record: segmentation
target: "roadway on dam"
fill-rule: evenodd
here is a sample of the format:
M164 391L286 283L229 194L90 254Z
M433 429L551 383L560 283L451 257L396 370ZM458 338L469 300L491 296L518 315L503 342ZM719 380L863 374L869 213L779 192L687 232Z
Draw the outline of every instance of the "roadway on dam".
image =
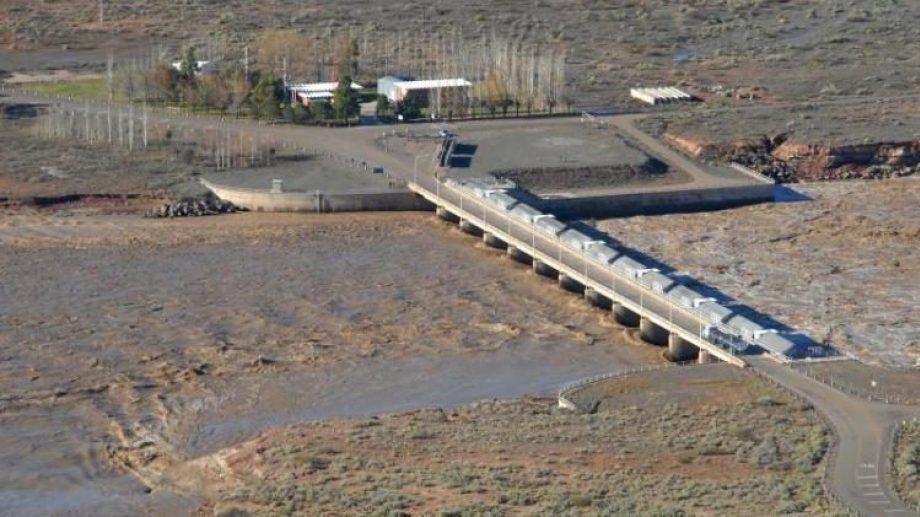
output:
M727 350L712 344L703 338L704 330L711 322L703 319L700 314L671 302L665 296L617 274L611 266L588 257L585 253L576 253L566 247L558 237L550 237L541 231L536 230L533 224L525 224L512 217L506 212L459 189L442 183L429 174L417 174L409 183L410 188L421 194L429 200L535 258L547 264L558 272L566 275L636 313L725 361L741 366L743 362Z

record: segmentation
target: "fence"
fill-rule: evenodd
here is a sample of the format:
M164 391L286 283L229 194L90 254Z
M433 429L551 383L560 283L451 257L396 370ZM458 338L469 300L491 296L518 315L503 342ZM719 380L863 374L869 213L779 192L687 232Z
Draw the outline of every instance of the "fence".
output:
M590 385L609 380L616 379L647 372L660 370L683 366L689 366L699 364L695 361L684 361L682 362L673 362L668 364L645 367L635 368L601 374L580 379L566 384L561 387L557 396L558 403L559 407L576 411L584 410L576 405L570 398L577 390L581 390Z
M795 369L804 375L825 385L852 396L866 401L897 405L916 405L920 404L920 394L913 396L896 393L873 393L865 389L855 385L847 383L829 376L820 374L807 367L798 366Z
M836 462L836 457L839 452L839 444L840 440L838 432L827 416L815 408L816 413L822 421L826 429L828 429L832 437L827 454L827 465L824 474L821 479L821 483L822 489L827 498L837 506L845 511L847 515L858 517L865 517L855 510L851 508L841 500L837 494L831 489L828 483L828 477L833 470ZM781 390L801 402L811 407L815 407L809 400L800 394L776 381L772 378L761 371L757 368L751 368L751 370L762 379L776 388Z

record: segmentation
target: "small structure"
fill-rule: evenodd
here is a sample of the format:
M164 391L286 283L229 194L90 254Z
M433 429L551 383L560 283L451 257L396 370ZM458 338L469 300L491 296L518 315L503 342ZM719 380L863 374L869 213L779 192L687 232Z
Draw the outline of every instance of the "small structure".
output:
M631 97L652 105L664 104L682 102L692 102L696 100L695 97L675 87L656 87L654 88L631 88L630 93Z
M472 87L472 82L462 78L433 79L429 80L413 80L407 77L395 76L386 76L378 80L378 94L386 96L390 102L397 103L402 102L411 97L419 107L429 106L431 98L444 95L449 92Z
M214 68L213 64L209 61L198 60L195 64L195 73L202 74L208 74L213 72ZM171 62L171 67L177 71L182 72L182 67L183 61L182 60L178 61Z
M323 82L321 83L300 83L287 85L287 88L290 93L292 102L300 101L306 107L310 107L311 104L318 101L327 102L331 100L338 85L338 82ZM351 88L355 91L361 91L364 87L360 84L352 81Z

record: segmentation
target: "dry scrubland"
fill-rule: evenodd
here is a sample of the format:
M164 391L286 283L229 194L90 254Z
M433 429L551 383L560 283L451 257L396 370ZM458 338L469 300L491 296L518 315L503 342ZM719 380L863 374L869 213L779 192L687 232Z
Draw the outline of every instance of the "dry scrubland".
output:
M903 426L900 430L894 455L894 473L896 489L903 500L913 507L920 507L920 421L915 421Z
M703 85L760 86L761 94L776 98L809 98L853 94L887 95L917 91L920 84L920 26L913 22L920 16L920 3L889 0L850 0L843 2L790 2L774 0L700 0L692 4L611 0L600 2L562 0L481 2L477 0L384 3L358 0L331 2L288 0L258 3L189 1L174 5L165 1L109 2L104 25L99 24L96 3L74 0L37 3L30 0L7 0L0 7L0 42L11 49L37 49L48 66L73 60L60 56L62 44L74 49L90 49L85 60L104 64L104 52L93 52L114 37L118 47L139 48L150 42L176 46L204 38L240 46L264 27L289 27L308 32L320 43L349 30L371 50L380 33L425 34L458 30L471 41L494 32L515 41L567 47L570 74L579 92L590 92L599 103L625 99L625 89L635 84L687 81ZM383 52L379 48L366 52L364 68L378 73ZM25 60L9 58L9 68Z
M637 515L834 513L819 485L829 438L814 410L740 371L721 365L685 372L674 369L607 382L592 394L602 408L595 414L574 414L557 408L554 400L483 401L453 410L424 410L365 419L328 421L273 430L252 441L175 468L207 480L208 506L219 512L235 509L260 514L294 514L303 513L398 515L421 514L458 515L559 515L600 514Z
M767 204L702 214L641 217L603 221L599 226L627 244L653 256L746 304L821 341L826 341L869 362L895 366L913 366L920 357L920 306L917 302L920 277L920 257L916 252L920 236L915 207L920 206L920 182L913 178L880 182L837 182L796 187L801 192L815 199L811 202Z

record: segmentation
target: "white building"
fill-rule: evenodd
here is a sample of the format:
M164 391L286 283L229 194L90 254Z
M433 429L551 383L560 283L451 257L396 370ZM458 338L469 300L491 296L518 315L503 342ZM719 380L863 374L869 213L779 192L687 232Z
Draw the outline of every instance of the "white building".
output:
M693 96L677 88L671 87L658 87L654 88L631 88L630 93L631 97L646 103L654 105L681 102L691 102L697 99Z
M292 102L298 99L308 108L313 102L320 101L330 101L334 95L334 91L338 86L338 82L324 82L320 83L305 83L289 84L287 88L291 95ZM360 84L352 81L351 88L355 91L361 91L364 87Z
M213 72L213 65L210 61L206 61L198 60L195 65L195 73L206 74ZM182 72L182 65L183 61L179 60L172 63L172 67L177 71Z
M422 80L412 80L404 77L389 76L378 79L378 94L385 95L389 101L395 103L405 101L407 97L413 96L420 106L427 105L430 97L434 94L439 95L453 89L464 89L472 86L471 82L462 78L457 78Z

